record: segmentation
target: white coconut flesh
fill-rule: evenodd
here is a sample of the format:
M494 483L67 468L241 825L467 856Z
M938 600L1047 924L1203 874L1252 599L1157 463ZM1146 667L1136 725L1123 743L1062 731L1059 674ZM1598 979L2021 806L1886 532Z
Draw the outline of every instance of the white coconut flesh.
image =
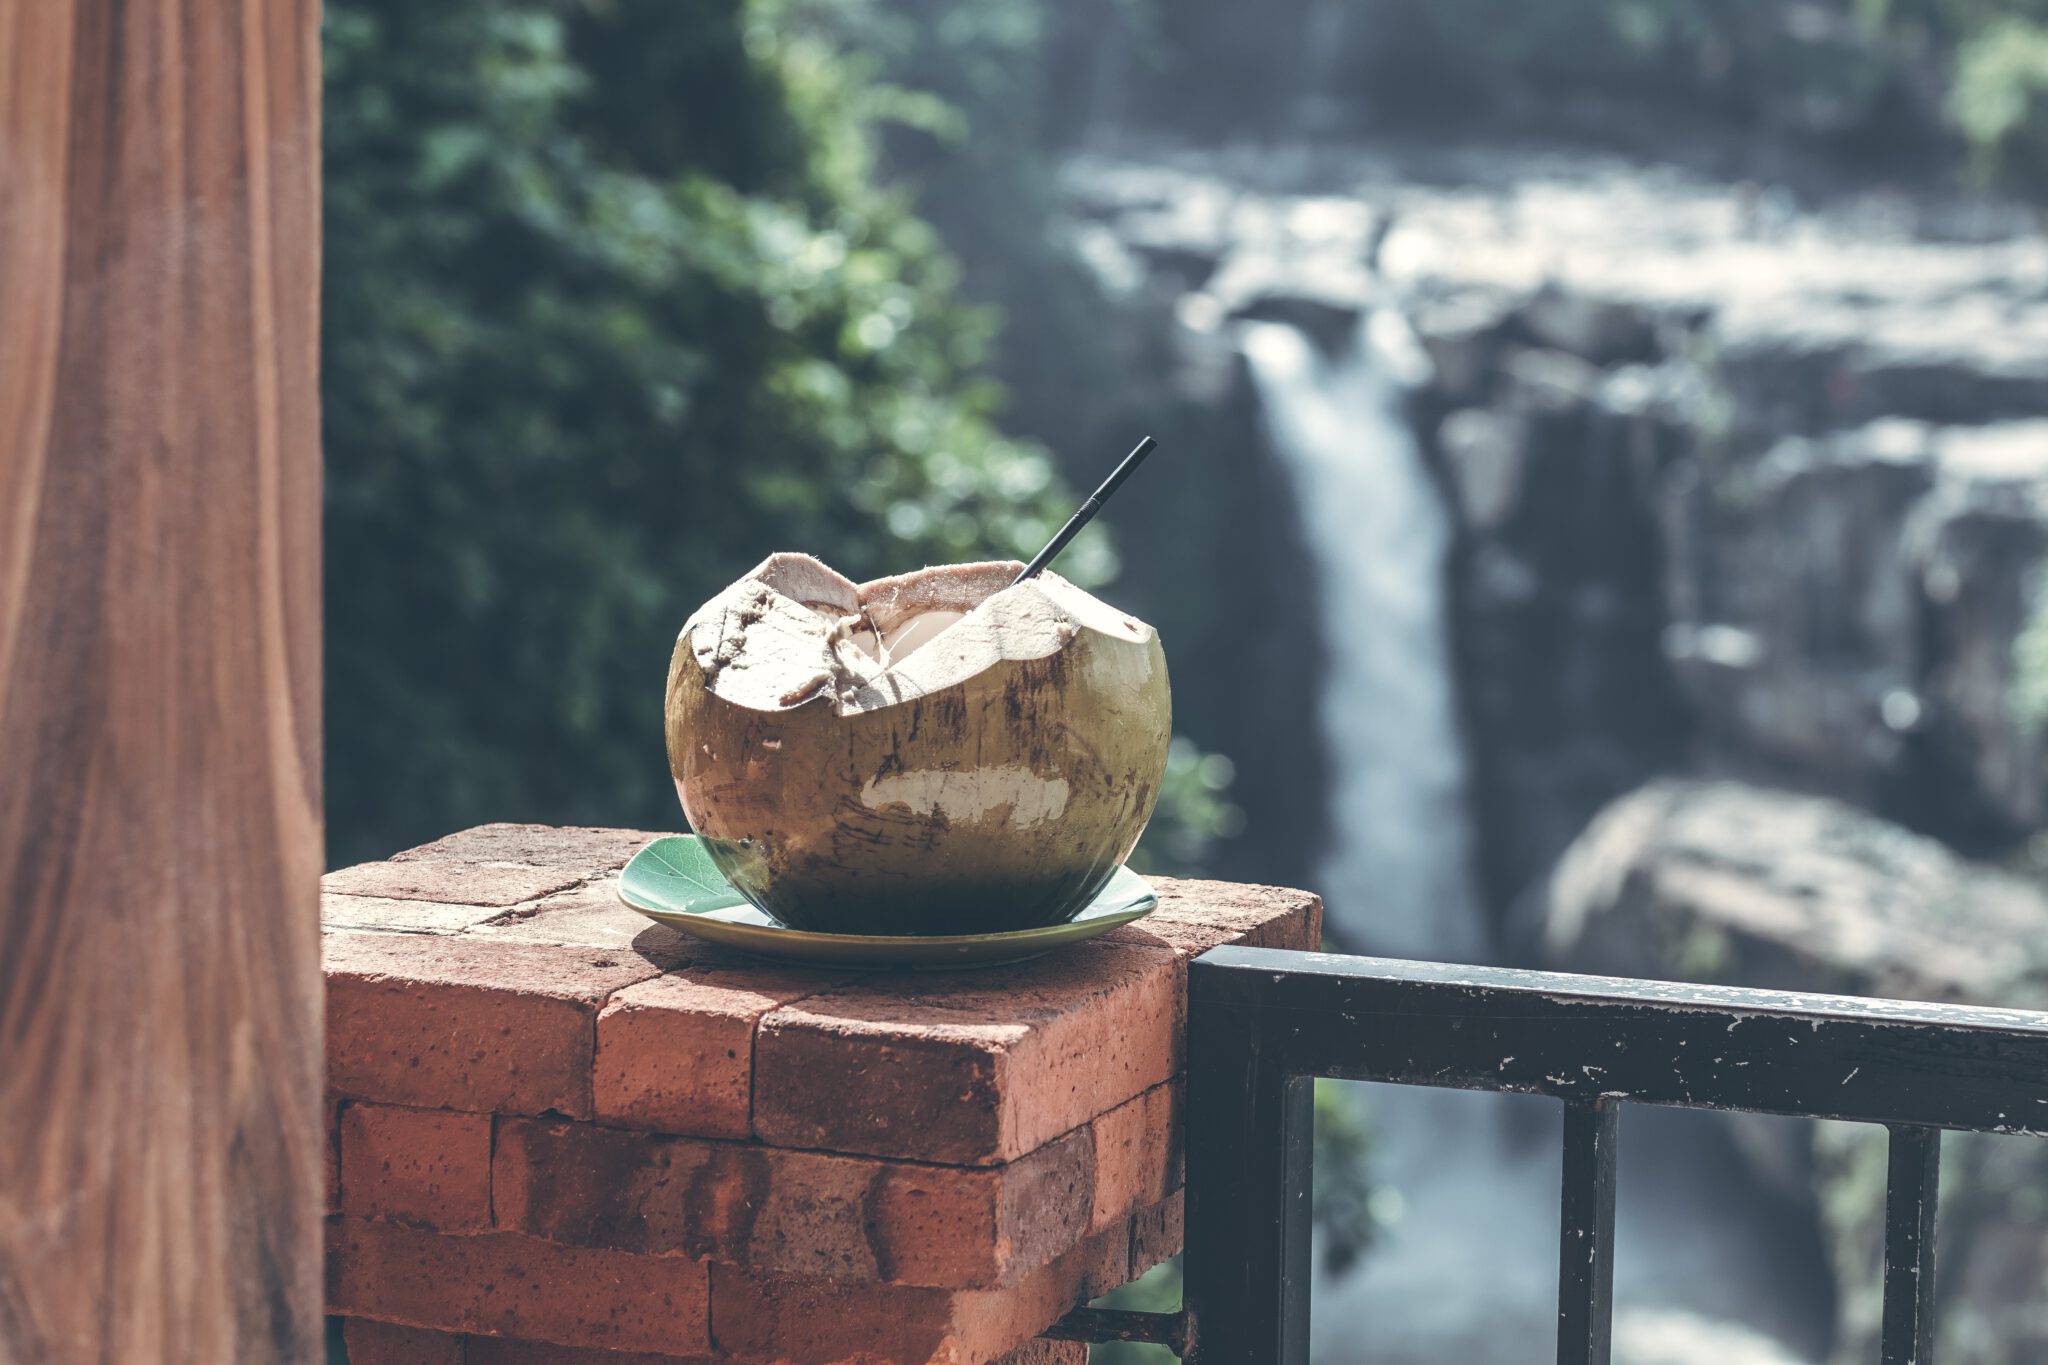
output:
M1138 645L1152 640L1155 631L1048 571L1010 587L1021 564L1005 562L944 566L858 585L806 554L773 555L689 618L682 631L712 693L732 704L763 711L785 710L828 696L841 716L858 714L917 699L955 685L1004 661L1041 659L1061 651L1085 631Z

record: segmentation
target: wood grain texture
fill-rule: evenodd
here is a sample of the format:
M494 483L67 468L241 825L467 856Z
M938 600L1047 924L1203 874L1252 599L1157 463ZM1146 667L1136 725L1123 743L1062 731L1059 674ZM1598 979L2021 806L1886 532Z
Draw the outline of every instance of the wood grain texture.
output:
M320 1353L319 596L319 464L317 419L318 65L316 0L0 0L0 1362L10 1365L314 1361Z

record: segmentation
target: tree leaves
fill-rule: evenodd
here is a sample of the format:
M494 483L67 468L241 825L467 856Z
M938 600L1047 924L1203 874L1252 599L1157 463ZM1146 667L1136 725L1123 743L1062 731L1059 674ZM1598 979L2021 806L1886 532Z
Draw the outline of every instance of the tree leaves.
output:
M992 321L955 298L957 271L931 232L875 173L875 120L906 109L832 39L826 3L537 0L329 0L326 21L326 244L323 399L328 488L328 811L333 856L364 857L488 818L672 824L676 815L659 739L659 695L669 642L688 611L771 549L808 549L856 576L1035 550L1069 510L1042 452L1002 437L989 420L1000 394L977 379ZM1069 567L1105 566L1099 541Z

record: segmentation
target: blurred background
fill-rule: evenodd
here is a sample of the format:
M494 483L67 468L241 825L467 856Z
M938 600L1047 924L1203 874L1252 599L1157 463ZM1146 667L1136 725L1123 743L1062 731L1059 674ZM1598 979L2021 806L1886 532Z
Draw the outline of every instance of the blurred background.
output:
M329 859L349 864L489 819L679 827L657 721L670 642L686 614L773 549L809 550L856 578L1035 550L1137 435L1156 434L1160 453L1059 567L1163 631L1181 734L1144 867L1309 886L1326 895L1331 946L1385 954L2037 1007L2048 1002L2048 630L2035 611L2048 515L2048 0L442 0L326 0L325 392ZM1319 1094L1317 1359L1515 1365L1548 1357L1555 1280L1556 1114L1538 1102L1331 1086ZM1622 1174L1616 1359L1641 1365L1844 1365L1873 1358L1884 1142L1860 1128L1630 1111ZM2048 1159L2020 1139L1946 1144L1942 1359L1988 1365L2048 1360ZM1172 1303L1170 1266L1121 1301Z

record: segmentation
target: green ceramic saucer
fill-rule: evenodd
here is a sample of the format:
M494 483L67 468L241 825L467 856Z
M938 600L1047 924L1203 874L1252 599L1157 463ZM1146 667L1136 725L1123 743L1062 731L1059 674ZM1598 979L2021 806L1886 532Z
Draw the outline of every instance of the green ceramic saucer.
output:
M656 839L633 856L621 875L618 894L627 907L688 935L762 957L842 968L935 970L1016 962L1101 934L1149 914L1158 904L1153 888L1127 867L1120 867L1097 897L1072 921L1037 928L980 934L934 936L862 935L803 931L782 925L744 899L721 874L695 836L676 835Z

